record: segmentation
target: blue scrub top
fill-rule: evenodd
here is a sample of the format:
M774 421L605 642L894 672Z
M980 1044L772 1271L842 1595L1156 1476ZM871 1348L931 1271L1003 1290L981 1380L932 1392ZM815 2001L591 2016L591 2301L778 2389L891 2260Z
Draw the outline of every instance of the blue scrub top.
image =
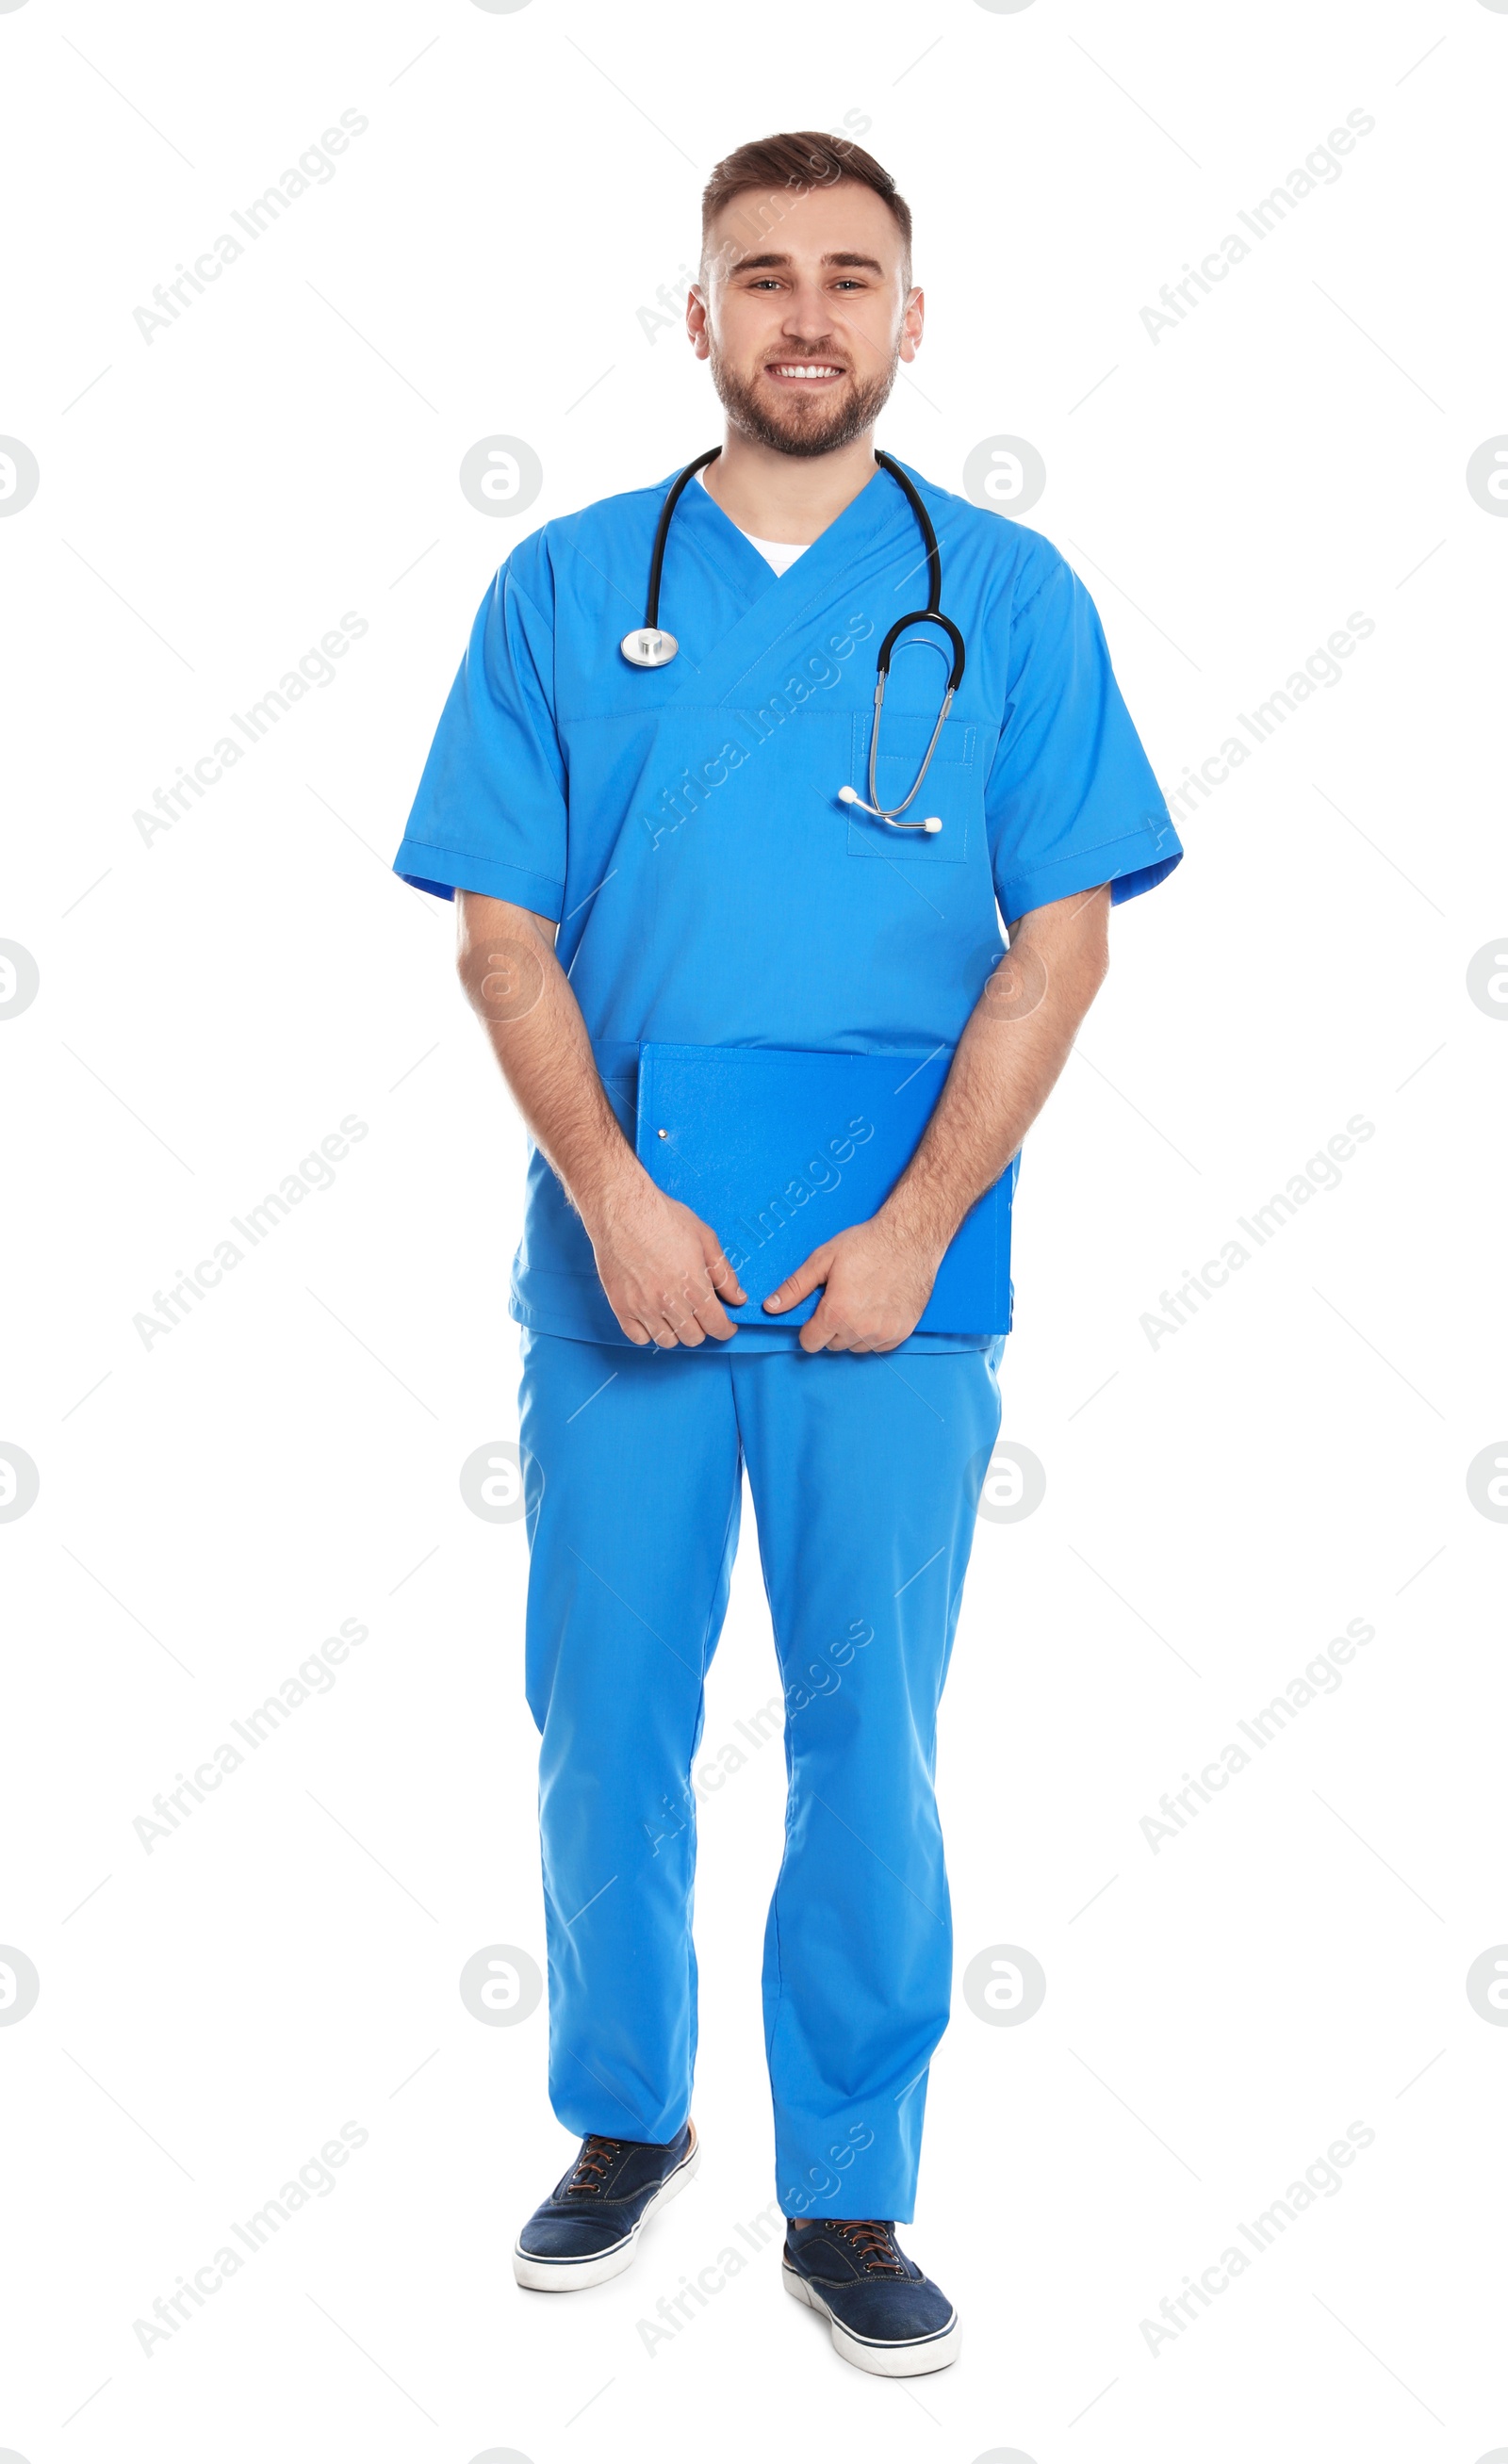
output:
M610 1102L632 1143L637 1047L642 1041L846 1052L929 1050L956 1043L1006 944L1000 921L1108 881L1117 904L1162 882L1184 852L1117 684L1090 594L1049 541L910 473L937 527L943 567L942 605L966 641L966 671L913 814L942 816L942 831L900 835L837 801L847 782L865 795L877 647L894 621L926 599L925 555L915 517L895 479L880 471L780 578L703 488L689 487L675 509L665 556L659 614L681 647L668 669L634 669L617 645L642 615L655 524L673 476L548 523L516 547L487 590L427 761L394 869L441 898L470 889L558 921L557 952L580 1005ZM603 1292L585 1230L543 1155L530 1146L524 1234L513 1266L511 1314L544 1333L627 1343ZM877 802L894 807L908 791L933 728L950 663L944 636L932 627L911 628L895 646L881 725ZM737 1350L789 1347L798 1329L739 1328ZM912 1336L913 1350L976 1349L942 1336Z

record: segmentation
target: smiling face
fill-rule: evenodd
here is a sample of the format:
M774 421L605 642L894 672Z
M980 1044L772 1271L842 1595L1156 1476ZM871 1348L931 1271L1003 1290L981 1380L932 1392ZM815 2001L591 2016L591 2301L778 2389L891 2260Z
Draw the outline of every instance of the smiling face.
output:
M847 446L872 427L892 388L898 363L914 359L922 329L922 295L910 286L905 243L890 209L875 191L858 182L842 180L794 198L787 191L746 192L731 199L707 231L701 280L694 296L687 322L699 356L709 360L716 389L733 427L752 441L787 455L814 456Z

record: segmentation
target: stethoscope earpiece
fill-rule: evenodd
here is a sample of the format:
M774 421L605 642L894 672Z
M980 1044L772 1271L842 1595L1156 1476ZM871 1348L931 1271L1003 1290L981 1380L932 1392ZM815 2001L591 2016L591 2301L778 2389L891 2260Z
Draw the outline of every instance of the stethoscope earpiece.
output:
M886 634L877 654L874 725L871 734L868 766L869 803L850 784L839 789L837 800L894 828L935 834L943 826L940 816L905 823L899 818L918 795L933 758L953 699L965 672L965 644L959 628L941 610L941 557L935 530L922 500L909 477L891 457L876 451L876 463L895 478L908 499L924 541L929 576L927 606L897 621ZM934 624L947 636L954 659L934 730L911 790L896 807L882 809L877 803L876 771L880 720L893 647L906 628L913 624ZM658 627L658 605L665 547L676 505L688 483L722 451L720 447L709 450L680 473L668 492L655 528L644 625L624 636L619 648L626 660L639 668L655 669L669 665L678 653L677 638Z

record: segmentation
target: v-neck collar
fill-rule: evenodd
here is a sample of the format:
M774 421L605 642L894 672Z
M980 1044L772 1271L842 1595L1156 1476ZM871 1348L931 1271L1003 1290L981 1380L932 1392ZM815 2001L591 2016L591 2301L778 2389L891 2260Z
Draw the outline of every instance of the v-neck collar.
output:
M741 525L735 525L759 552L765 561L777 576L785 572L803 555L813 542L785 542L749 533ZM710 494L706 489L706 472L702 469L692 483L692 487Z
M705 486L692 481L678 501L672 521L672 532L683 522L691 538L735 586L747 604L797 583L797 577L814 578L814 586L825 583L831 574L862 552L897 514L910 521L910 508L894 481L879 466L854 498L779 576L745 533L735 523ZM671 473L663 484L668 488L677 473Z
M667 705L703 700L723 705L766 661L778 661L805 621L841 596L845 576L876 546L888 547L915 527L913 514L898 485L877 465L873 478L787 569L779 576L706 490L689 486L677 503L671 526L671 543L680 524L682 553L702 558L742 606L733 627L704 650L697 666L670 686ZM676 560L668 550L660 617L675 631Z

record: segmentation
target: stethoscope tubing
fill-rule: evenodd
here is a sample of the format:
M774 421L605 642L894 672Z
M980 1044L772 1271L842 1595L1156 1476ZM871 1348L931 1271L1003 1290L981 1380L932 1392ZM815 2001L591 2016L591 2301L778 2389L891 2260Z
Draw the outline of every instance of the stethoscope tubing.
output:
M709 450L681 472L668 492L658 518L652 555L644 628L648 633L658 629L658 610L663 562L672 517L683 492L697 474L721 453L720 446Z
M901 617L887 630L877 654L874 717L868 759L869 803L847 788L843 798L880 822L901 829L927 828L926 823L904 823L899 818L916 799L925 779L965 667L965 647L960 628L941 611L942 569L940 549L933 522L914 483L894 458L876 449L875 460L900 487L915 517L924 544L928 573L928 594L925 607ZM946 635L953 655L950 673L935 727L913 786L902 802L891 809L878 806L876 770L881 715L894 646L910 626L933 624ZM671 485L660 511L653 546L643 633L651 638L659 635L658 615L664 557L674 512L685 489L721 451L721 445L708 450L685 468ZM666 636L668 655L675 656L675 642Z

